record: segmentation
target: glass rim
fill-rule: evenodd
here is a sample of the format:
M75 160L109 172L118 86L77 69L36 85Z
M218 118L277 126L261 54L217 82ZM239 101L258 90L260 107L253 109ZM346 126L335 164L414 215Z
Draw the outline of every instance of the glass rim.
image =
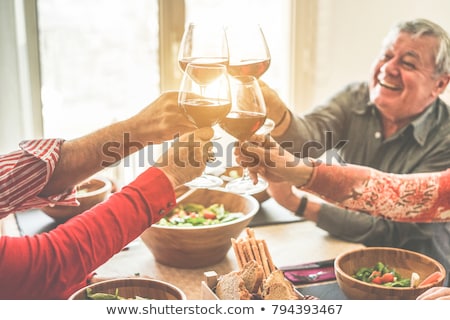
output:
M189 62L186 66L186 70L191 67L201 68L208 69L222 69L227 70L227 68L225 64L214 63L212 64L208 64L193 62Z

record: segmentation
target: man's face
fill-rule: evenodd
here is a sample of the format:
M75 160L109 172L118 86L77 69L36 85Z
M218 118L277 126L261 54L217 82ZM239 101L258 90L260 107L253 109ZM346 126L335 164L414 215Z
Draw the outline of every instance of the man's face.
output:
M435 68L435 52L439 41L435 37L427 36L423 36L414 38L408 33L401 32L397 36L387 43L381 54L374 63L371 76L370 87L370 97L385 118L395 122L401 121L415 116L421 113L444 90L448 80L448 75L438 77L434 74Z

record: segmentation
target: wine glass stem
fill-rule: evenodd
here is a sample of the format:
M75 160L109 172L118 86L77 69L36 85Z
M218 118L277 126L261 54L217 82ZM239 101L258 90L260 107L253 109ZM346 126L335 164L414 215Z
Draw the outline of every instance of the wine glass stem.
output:
M249 173L249 169L246 167L243 168L243 173L242 180L244 181L251 180Z

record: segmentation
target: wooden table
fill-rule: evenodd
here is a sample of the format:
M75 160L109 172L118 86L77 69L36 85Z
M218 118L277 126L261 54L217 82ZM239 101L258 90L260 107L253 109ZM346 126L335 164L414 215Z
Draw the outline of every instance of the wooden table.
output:
M256 239L265 239L269 248L274 262L278 267L335 258L341 252L361 247L361 244L350 243L331 237L324 231L316 227L314 223L306 221L259 227L254 228ZM155 261L151 253L139 238L129 244L128 249L117 254L97 270L98 276L112 277L130 275L137 273L169 282L180 288L190 300L197 300L201 298L201 282L204 278L204 271L214 271L219 275L238 269L232 248L228 253L225 259L220 263L203 268L193 269L181 269L165 266Z

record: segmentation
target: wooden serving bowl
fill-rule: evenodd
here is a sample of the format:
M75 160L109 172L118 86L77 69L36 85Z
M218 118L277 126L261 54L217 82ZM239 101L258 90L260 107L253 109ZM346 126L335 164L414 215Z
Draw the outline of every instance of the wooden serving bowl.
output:
M72 294L69 298L69 300L88 300L87 293L88 288L92 289L91 293L103 293L116 295L116 289L119 296L128 299L134 299L138 297L146 299L161 300L187 300L186 296L184 292L175 286L167 282L153 279L135 277L137 278L120 278L108 280L92 284L81 289Z
M208 226L177 227L154 225L147 229L141 234L141 238L153 255L156 261L162 264L173 267L190 269L203 267L213 265L224 259L231 246L231 238L237 238L247 226L259 209L259 204L257 200L250 196L232 193L217 189L198 189L179 203L196 203L204 205L206 207L215 203L224 204L225 209L231 212L240 212L244 213L244 217L225 223Z
M432 287L437 286L442 286L446 275L446 271L442 264L427 256L416 252L397 248L381 247L369 247L346 252L340 255L335 260L335 271L337 283L343 292L349 299L362 300L414 300L422 293ZM351 276L362 267L372 267L378 262L382 262L390 268L394 268L403 278L409 278L414 271L419 275L421 280L425 279L427 276L436 271L441 271L441 276L437 282L416 288L387 287L380 285L367 283L356 279Z
M108 178L99 176L87 180L77 186L77 199L81 205L77 206L63 206L59 205L43 207L41 210L56 221L59 222L63 222L87 210L106 199L112 191L112 182Z

